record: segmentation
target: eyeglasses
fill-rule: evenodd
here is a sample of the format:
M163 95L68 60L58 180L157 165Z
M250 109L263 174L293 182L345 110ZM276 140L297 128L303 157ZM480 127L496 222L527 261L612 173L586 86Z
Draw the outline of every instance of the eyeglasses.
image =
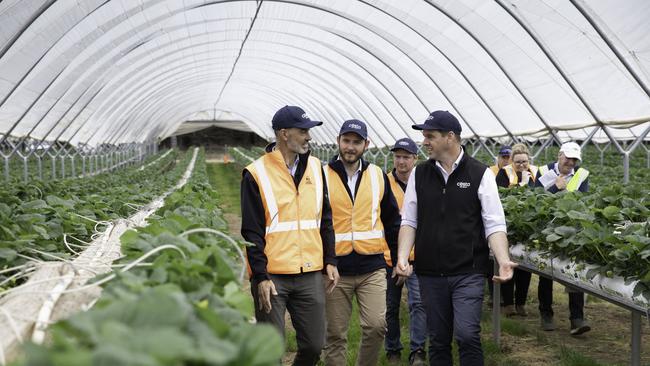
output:
M512 163L519 165L524 165L529 163L529 161L527 160L525 161L515 161Z

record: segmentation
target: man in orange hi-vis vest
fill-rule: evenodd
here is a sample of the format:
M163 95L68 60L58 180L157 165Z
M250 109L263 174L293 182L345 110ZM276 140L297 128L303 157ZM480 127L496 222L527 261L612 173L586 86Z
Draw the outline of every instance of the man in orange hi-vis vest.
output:
M498 153L497 160L496 164L489 167L489 168L493 173L495 177L501 168L510 164L511 164L511 159L512 149L509 145L505 145L501 147Z
M410 342L409 364L417 366L426 365L426 355L425 348L427 332L426 323L426 314L421 300L417 277L414 273L407 277L395 276L389 251L387 247L384 256L388 265L387 270L387 295L386 299L387 307L386 314L387 330L384 345L388 362L392 365L401 365L401 353L402 349L399 314L403 285L406 283L409 314ZM394 169L387 174L394 195L401 210L409 177L418 159L418 149L416 143L409 138L403 138L396 141L392 149ZM414 256L414 250L412 250L408 261L413 264Z
M322 165L319 159L310 156L309 145L310 138L309 129L323 123L310 120L301 108L294 106L284 106L273 116L272 124L276 137L276 143L268 146L266 154L245 168L241 184L242 236L254 245L246 249L251 278L251 290L255 303L257 321L272 323L284 335L285 311L289 311L296 334L298 350L293 365L316 365L325 341L325 291L331 291L336 287L339 277L336 265L332 216Z
M327 334L323 358L327 366L346 365L346 340L352 308L352 300L355 296L358 303L362 333L360 347L356 364L360 366L376 366L386 330L385 312L386 308L386 263L384 259L384 248L388 246L396 256L396 243L400 220L399 210L386 175L379 167L361 159L369 143L366 124L358 120L348 120L343 123L338 137L339 153L324 170L330 198L335 234L337 262L341 277L337 288L326 297Z

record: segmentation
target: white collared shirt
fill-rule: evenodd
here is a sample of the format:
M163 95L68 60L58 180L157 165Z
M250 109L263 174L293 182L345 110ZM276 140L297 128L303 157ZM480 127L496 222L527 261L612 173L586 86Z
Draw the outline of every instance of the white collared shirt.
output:
M346 170L347 181L347 185L351 193L352 199L353 201L355 198L355 192L356 184L360 175L361 175L362 167L362 161L360 158L358 161L358 167L356 171L354 172L352 176L347 176L347 172ZM339 155L338 159L336 160L341 160Z
M294 177L295 177L296 172L299 164L299 156L297 153L294 161L292 166L287 166L288 169L291 176Z
M505 217L494 175L489 168L486 168L480 183L477 194L481 204L481 213L485 231L485 238L496 232L506 232L506 224ZM411 174L408 181L401 213L402 217L401 225L417 228L417 199L415 177L415 169ZM458 166L464 155L462 147L458 157L452 165L452 170L449 174L437 160L436 165L440 171L446 184L450 175Z

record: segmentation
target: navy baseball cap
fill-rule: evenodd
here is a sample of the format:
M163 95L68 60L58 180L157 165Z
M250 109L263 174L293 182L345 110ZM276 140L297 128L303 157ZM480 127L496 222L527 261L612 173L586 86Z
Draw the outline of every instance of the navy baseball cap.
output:
M272 119L272 128L275 130L290 128L294 128L309 129L313 127L322 125L322 122L318 121L313 121L310 119L302 108L295 106L290 106L286 105L278 110L274 115Z
M365 123L359 120L352 119L344 122L340 129L339 136L348 133L352 132L357 134L365 140L367 140L367 128Z
M412 128L416 130L428 130L451 131L458 135L461 133L462 129L460 124L457 118L447 111L438 110L438 111L431 112L423 124L418 124L412 125Z
M396 141L394 147L390 150L393 151L401 149L406 151L412 154L418 154L418 149L416 144L412 139L408 138L403 138Z
M502 146L498 153L498 155L503 156L509 156L512 154L512 150L511 146L507 145L503 145L505 146Z

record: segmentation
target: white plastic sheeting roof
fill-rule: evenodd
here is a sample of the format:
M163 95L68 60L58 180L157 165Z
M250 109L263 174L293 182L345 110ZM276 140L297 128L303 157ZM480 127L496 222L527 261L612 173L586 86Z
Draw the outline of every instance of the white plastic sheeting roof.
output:
M380 147L404 136L422 139L409 125L422 122L431 110L448 109L462 120L464 137L539 136L561 129L560 138L585 138L595 126L605 126L608 134L622 140L644 135L650 125L650 1L562 0L509 1L463 0L434 1L414 0L214 0L91 0L29 1L7 0L0 2L0 134L92 144L139 141L172 135L181 123L200 111L229 112L246 122L254 133L271 138L270 118L284 104L301 105L311 117L326 123L312 132L316 142L333 142L344 119L359 118L369 123L371 140Z

